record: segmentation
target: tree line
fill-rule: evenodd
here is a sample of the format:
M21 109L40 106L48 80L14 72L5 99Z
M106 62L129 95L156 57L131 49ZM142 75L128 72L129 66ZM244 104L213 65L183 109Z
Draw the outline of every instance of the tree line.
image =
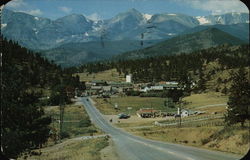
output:
M23 152L29 151L40 146L47 141L47 139L50 135L50 129L49 125L51 122L51 118L45 115L43 105L58 105L70 103L70 97L68 93L74 91L75 88L79 88L84 86L79 81L79 77L75 77L60 67L39 55L32 52L20 46L15 42L6 40L2 36L0 37L1 43L2 60L1 71L1 148L2 146L1 154L9 158L16 158ZM42 92L44 91L50 92L48 95Z
M129 59L131 60L122 59L114 61L112 60L85 64L79 67L71 68L74 72L84 72L95 73L106 70L114 68L121 74L132 74L134 82L154 82L174 80L180 81L184 81L184 82L193 77L192 75L198 75L202 80L203 74L203 65L213 61L218 60L221 65L221 70L226 69L234 68L238 68L241 66L246 66L250 63L248 49L249 51L249 45L231 46L225 44L219 46L201 50L193 52L189 54L182 53L177 55L170 55L155 57L150 57L142 59Z

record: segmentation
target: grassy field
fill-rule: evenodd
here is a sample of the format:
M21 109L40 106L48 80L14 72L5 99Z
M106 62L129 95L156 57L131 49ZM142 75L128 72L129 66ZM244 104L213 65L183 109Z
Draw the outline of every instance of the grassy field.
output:
M222 94L218 92L207 92L209 93L193 94L190 96L183 98L183 101L185 101L188 103L183 107L188 108L194 108L207 105L220 104L226 104L228 100L228 96Z
M108 99L97 98L93 98L93 99L96 103L97 108L104 114L116 114L121 112L128 113L132 115L133 115L141 108L152 108L157 110L166 111L172 111L174 110L170 108L166 108L164 105L165 98L151 97L142 97L130 96L126 96L124 97L112 97ZM117 112L114 108L115 104L117 104L119 109ZM129 110L128 111L128 107L130 107L133 109Z
M90 73L78 73L74 75L79 75L80 79L80 81L84 81L101 80L109 81L120 82L125 82L125 78L124 74L119 75L119 73L115 70L117 69L110 69L112 70L108 70L101 72L89 74Z
M62 126L63 138L60 143L58 136L59 136L59 124L58 122L60 114L59 106L51 106L45 107L45 114L51 116L52 116L53 120L51 126L53 133L51 137L45 146L41 149L33 150L33 152L38 153L41 151L42 155L34 155L27 157L27 159L48 160L54 160L58 159L63 160L69 159L78 160L82 159L89 160L100 160L100 151L104 148L110 144L106 138L96 138L85 140L77 137L84 136L104 134L100 130L93 125L90 121L86 111L84 110L83 106L77 105L65 105L64 108L64 121ZM18 159L25 159L24 155Z
M71 138L77 136L94 134L98 134L102 133L101 131L92 124L91 123L87 114L83 107L84 106L76 105L66 105L64 108L63 122L62 129L67 138ZM60 113L59 106L50 106L45 108L45 112L47 115L51 115L53 119L51 126L58 135L59 133L59 125L58 121L60 116Z
M37 153L41 151L43 153L40 155L34 155L26 158L29 160L69 160L67 159L74 160L83 160L81 159L88 160L99 160L101 159L100 155L100 151L104 148L109 145L108 140L104 138L94 138L96 139L80 140L67 140L62 143L41 149L32 151ZM25 159L24 156L20 158L18 159L21 160Z
M223 151L228 152L245 155L249 149L249 127L243 129L239 127L233 127L226 129L221 126L215 126L211 127L185 127L179 128L177 127L173 128L155 127L135 129L127 128L126 130L134 134L150 139L162 141L176 143L193 146L206 148L209 149Z

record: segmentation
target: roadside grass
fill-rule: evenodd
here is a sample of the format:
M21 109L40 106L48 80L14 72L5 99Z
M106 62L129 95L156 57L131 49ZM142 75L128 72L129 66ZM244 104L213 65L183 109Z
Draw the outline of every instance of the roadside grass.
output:
M226 129L222 126L211 126L209 127L170 127L172 128L164 127L156 127L140 128L136 129L132 128L127 128L126 130L136 135L155 140L166 142L176 143L193 146L205 148L215 150L228 152L245 155L249 149L249 125L247 128L233 127Z
M182 117L181 122L182 126L197 127L208 126L206 127L213 126L224 126L224 115L220 115L222 114L218 115L204 115L194 116ZM180 118L173 118L171 119L159 121L158 122L162 124L171 124L176 123L176 125L169 125L169 127L174 127L179 126Z
M39 149L32 150L31 156L23 155L18 158L21 160L26 158L32 160L34 159L39 160L64 160L68 159L77 160L83 159L88 160L100 160L100 151L104 148L109 145L108 139L104 138L96 138L84 140L78 137L82 136L97 135L104 133L91 123L87 113L81 105L77 105L71 104L73 105L68 105L64 106L64 121L62 127L63 132L62 136L63 136L61 141L59 141L59 125L58 121L60 116L60 110L59 106L49 106L45 107L45 114L51 116L53 120L50 126L53 132L47 143L43 148Z
M88 135L93 134L101 134L102 132L92 124L88 116L86 111L84 110L83 106L77 105L66 105L65 107L64 105L64 110L63 119L62 130L64 138L72 138L78 136ZM55 133L57 136L59 133L59 128L60 128L59 124L60 114L60 110L59 106L47 106L49 107L45 107L45 112L46 114L51 116L53 120L51 125L52 129Z
M224 114L226 111L226 106L211 106L213 107L200 108L197 110L204 111L205 111L205 114L214 114L216 112L218 114Z
M228 100L228 96L222 94L218 92L206 92L208 93L194 94L193 94L187 97L184 97L183 100L184 101L188 104L184 105L184 108L191 109L196 108L201 106L217 104L226 104Z
M157 110L166 111L172 111L177 109L175 108L166 108L164 105L165 98L153 97L144 97L130 96L127 96L123 97L112 97L107 99L97 98L93 98L93 99L96 103L97 108L104 114L108 114L106 115L121 113L121 112L126 113L133 115L135 115L137 110L138 111L141 108L152 108ZM116 103L118 106L118 112L114 107ZM128 107L130 107L133 109L128 110Z
M146 122L142 122L128 123L116 123L115 126L122 128L138 127L143 126L152 126L153 124L153 122L152 121L148 121Z
M177 123L176 125L164 127L152 126L153 121L137 121L130 123L116 123L115 125L122 128L131 133L136 135L155 140L176 143L221 151L229 152L244 155L249 149L249 124L246 128L242 128L238 125L232 126L225 129L224 117L220 117L216 118L216 116L223 116L226 111L226 106L210 106L202 108L197 108L203 106L217 104L226 104L229 97L216 92L207 92L209 93L193 94L191 96L183 98L187 103L184 107L185 108L193 110L206 111L205 114L194 116L190 116L182 119L184 122L180 128L178 124L179 119L171 119L160 122L173 123ZM117 103L119 107L119 112L123 112L128 113L127 107L132 107L131 114L135 114L135 112L141 108L151 107L157 109L163 109L163 111L167 111L166 107L164 107L164 98L123 97L119 97L106 100L95 98L96 105L101 112L105 114L117 114L114 108L114 104ZM203 118L205 120L198 120ZM197 120L199 121L191 121L193 120ZM141 128L140 126L146 126ZM210 118L214 116L211 120Z
M35 160L33 159L40 160L69 160L67 159L74 160L83 160L81 159L88 160L99 160L101 159L100 152L101 150L109 145L108 139L101 137L103 138L96 138L85 140L67 140L59 144L52 146L40 149L35 150L33 151L37 153L42 152L42 154L40 155L33 155L29 157L26 158L29 160ZM25 159L25 156L22 157L18 159L21 160Z
M94 73L90 74L85 72L86 73L77 73L73 75L79 75L80 79L80 81L84 81L101 80L108 81L121 82L125 82L125 77L123 73L120 76L119 73L115 70L117 69L109 69L111 70L107 70L102 72Z

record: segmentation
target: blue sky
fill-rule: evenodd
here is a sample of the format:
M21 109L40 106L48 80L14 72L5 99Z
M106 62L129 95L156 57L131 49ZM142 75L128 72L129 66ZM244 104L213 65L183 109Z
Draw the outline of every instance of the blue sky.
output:
M243 3L238 0L13 0L6 5L8 9L23 12L37 16L50 18L51 19L55 19L74 13L78 14L82 14L93 20L102 19L107 19L113 17L120 12L124 12L132 8L136 9L143 13L151 14L162 13L181 13L193 16L200 16L212 14L221 14L231 12L248 12L247 7Z

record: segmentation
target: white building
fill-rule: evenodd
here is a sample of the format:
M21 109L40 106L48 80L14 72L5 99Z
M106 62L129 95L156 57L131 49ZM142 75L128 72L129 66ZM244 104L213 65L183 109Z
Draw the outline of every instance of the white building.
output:
M130 74L131 75L126 75L126 82L128 83L132 83L132 75Z
M164 87L162 86L151 86L151 90L158 91L163 91L164 89Z
M146 87L141 88L139 91L142 92L146 92L150 91L150 88L146 86Z
M189 114L188 110L182 110L181 113L181 117L185 117L189 116Z

